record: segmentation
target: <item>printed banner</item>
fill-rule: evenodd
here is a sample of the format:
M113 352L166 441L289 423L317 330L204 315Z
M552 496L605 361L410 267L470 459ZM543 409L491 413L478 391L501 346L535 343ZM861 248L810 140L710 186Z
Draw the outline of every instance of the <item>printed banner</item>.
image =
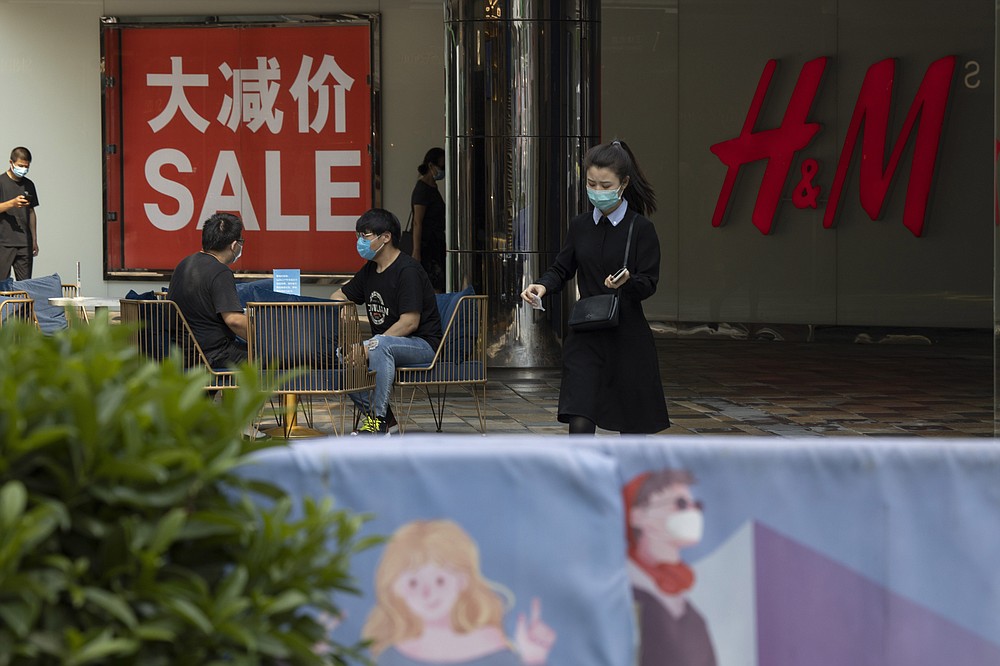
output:
M390 537L384 545L352 558L352 569L363 597L338 596L336 602L346 611L331 635L351 644L363 636L373 641L372 654L377 665L424 664L517 666L521 665L630 666L632 621L621 526L621 501L613 459L588 451L450 439L442 444L409 435L396 442L344 438L266 451L245 474L277 483L295 496L334 497L338 506L374 515L364 532Z
M904 441L866 443L744 439L704 440L597 438L586 444L551 438L407 437L398 442L313 441L267 452L245 473L279 483L295 496L334 497L339 506L375 515L365 532L390 537L385 544L351 562L363 596L338 598L347 614L330 634L346 642L371 638L377 665L560 664L615 666L941 666L994 666L1000 662L999 494L1000 452L993 443ZM493 608L494 625L455 625L473 589L480 608Z
M1000 663L1000 578L996 562L1000 559L1000 534L990 526L1000 521L1000 498L995 489L1000 467L1000 453L994 444L925 440L854 442L743 439L662 443L652 440L607 444L595 439L594 447L618 459L630 539L628 566L638 621L638 666L661 664L715 664L719 666L933 666L944 663L983 666Z
M369 25L263 27L122 28L120 36L120 106L120 201L108 200L109 211L118 211L123 231L123 269L172 270L180 259L201 247L201 223L216 211L239 212L245 224L243 256L233 268L238 272L268 272L275 266L293 266L307 273L352 273L363 263L354 251L354 222L372 203L371 35Z

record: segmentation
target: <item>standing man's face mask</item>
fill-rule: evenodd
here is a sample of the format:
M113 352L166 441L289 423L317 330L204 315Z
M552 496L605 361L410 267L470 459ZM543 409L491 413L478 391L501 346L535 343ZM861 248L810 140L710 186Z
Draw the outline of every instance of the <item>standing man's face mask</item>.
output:
M29 168L28 166L18 166L11 162L11 170L13 174L19 178L23 178L28 174Z

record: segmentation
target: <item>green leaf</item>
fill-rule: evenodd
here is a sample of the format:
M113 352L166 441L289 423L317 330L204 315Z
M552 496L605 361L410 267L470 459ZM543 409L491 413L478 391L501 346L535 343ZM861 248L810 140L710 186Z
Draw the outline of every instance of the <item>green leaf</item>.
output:
M239 623L226 621L222 623L218 626L217 631L245 648L251 652L257 651L258 642L253 632Z
M31 615L29 605L23 602L11 600L0 604L0 621L14 632L16 636L22 638L26 636L31 628L31 624L34 619Z
M146 641L154 641L169 642L177 640L178 632L166 627L149 624L137 626L133 633L135 636Z
M14 525L23 513L25 509L27 501L27 492L23 484L17 481L11 481L0 488L0 525L6 528Z
M213 627L207 616L196 606L187 600L178 598L165 600L165 605L174 611L182 618L199 629L205 634L211 633Z
M217 609L231 603L244 592L249 576L245 566L236 566L222 582L217 592L215 605Z
M79 666L90 663L100 662L111 656L123 657L134 654L139 645L134 639L110 638L110 632L104 632L93 640L87 643L83 647L67 657L65 662L66 666Z
M137 620L130 606L126 603L124 599L106 590L93 587L88 587L83 590L85 600L98 607L130 628L136 627Z
M156 528L148 545L148 550L153 553L158 555L164 553L177 538L186 520L186 512L180 508L175 508L168 512L159 523Z
M286 590L275 597L269 602L264 604L263 608L267 613L274 614L278 614L299 608L305 606L309 601L307 596L303 593L297 590Z

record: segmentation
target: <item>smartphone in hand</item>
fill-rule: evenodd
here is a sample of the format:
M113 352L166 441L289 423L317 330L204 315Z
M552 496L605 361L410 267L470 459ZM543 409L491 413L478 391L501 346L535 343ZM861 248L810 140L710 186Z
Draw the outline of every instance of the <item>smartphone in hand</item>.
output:
M611 282L617 282L624 276L627 271L627 267L623 267L610 277Z

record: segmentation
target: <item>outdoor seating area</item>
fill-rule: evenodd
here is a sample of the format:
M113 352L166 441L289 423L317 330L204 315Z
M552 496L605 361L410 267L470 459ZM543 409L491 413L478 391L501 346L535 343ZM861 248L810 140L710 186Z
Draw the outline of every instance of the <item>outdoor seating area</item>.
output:
M688 435L867 436L992 436L992 357L989 336L956 331L944 336L917 356L912 345L856 345L847 340L809 342L725 340L694 336L685 340L654 326L664 387L673 425L664 434ZM402 433L439 432L451 434L565 434L566 426L555 421L561 372L556 368L488 369L485 340L488 297L466 290L437 296L444 337L433 362L426 367L398 368L391 402ZM367 322L348 304L273 292L269 279L238 284L240 295L253 319L250 358L261 362L261 375L301 368L299 375L289 375L271 396L256 425L272 436L294 438L345 434L357 414L346 393L371 389L374 377L341 364L351 345L366 337ZM113 312L111 321L139 325L132 340L143 355L160 360L174 345L189 367L206 373L206 391L236 388L233 371L210 367L178 309L158 290L120 300L120 314ZM91 322L95 314L82 307L53 307L43 298L80 298L76 287L54 275L7 287L0 294L0 324L16 319L61 326Z
M374 374L352 357L352 351L367 337L367 324L352 303L274 292L271 279L239 283L237 289L249 319L248 360L259 368L262 380L274 379L276 386L257 423L271 436L290 438L323 436L332 432L314 427L317 421L329 425L333 434L345 434L357 416L347 394L374 389ZM119 300L86 298L75 284L65 284L56 274L42 278L0 283L0 325L11 319L28 320L47 334L77 323L89 324L114 301L110 321L133 326L132 342L142 355L158 362L174 351L183 359L184 368L206 373L205 390L212 392L238 388L234 369L212 367L176 303L166 299L166 291L131 292ZM445 406L451 388L451 400L460 399L455 389L465 389L473 399L481 433L486 434L485 420L487 365L485 336L488 298L467 290L436 295L444 336L433 361L425 366L398 368L393 401L400 416L400 433L427 407L437 431L442 432ZM326 413L317 416L314 407L321 407Z
M255 425L270 436L289 439L347 433L357 414L347 397L350 393L372 391L375 376L356 355L367 329L354 304L272 292L269 280L240 284L240 293L245 302L249 322L248 361L259 370L261 382L275 386ZM487 296L475 296L470 290L437 296L445 333L434 360L427 366L397 369L396 403L401 417L400 432L405 431L407 420L421 408L413 409L418 392L426 397L432 418L440 433L448 389L466 388L474 399L481 433L486 434L485 410L487 371L485 336ZM135 326L132 341L145 357L159 361L176 349L187 368L207 373L206 391L239 388L233 369L212 367L177 305L164 298L148 299L154 293L134 294L140 299L120 299L121 323ZM332 430L316 428L317 420L327 424Z

